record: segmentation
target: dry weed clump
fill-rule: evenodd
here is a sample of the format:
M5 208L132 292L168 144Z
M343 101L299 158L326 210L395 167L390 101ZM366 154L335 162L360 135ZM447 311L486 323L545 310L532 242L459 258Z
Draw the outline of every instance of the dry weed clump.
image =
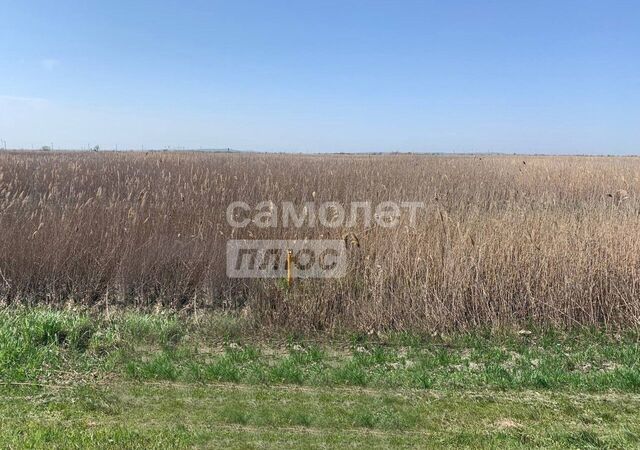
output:
M72 304L99 307L124 305L143 308L237 308L263 324L313 330L346 327L366 331L387 329L425 331L470 329L479 326L518 326L524 323L565 327L588 325L617 328L638 326L640 318L640 208L635 194L640 188L640 158L526 157L490 156L453 157L408 155L371 156L327 155L323 156L183 153L4 153L0 154L0 301L4 303ZM227 239L344 239L349 250L348 276L331 280L307 280L287 289L276 280L238 280L225 277ZM232 228L226 222L226 207L235 200L255 205L267 199L275 204L334 201L343 204L362 201L424 201L414 228L403 219L394 229L363 223L349 229L316 227Z

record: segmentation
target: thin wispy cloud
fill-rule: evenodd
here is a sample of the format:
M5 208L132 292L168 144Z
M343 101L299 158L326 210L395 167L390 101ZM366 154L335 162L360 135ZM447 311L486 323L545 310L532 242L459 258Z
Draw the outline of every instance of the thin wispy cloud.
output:
M49 101L47 99L38 97L12 96L14 95L0 95L0 105L6 110L14 110L17 108L23 109L27 108L34 109L40 109L45 107L49 105Z
M56 59L52 58L46 58L41 60L41 65L43 69L50 72L60 66L60 61Z
M32 105L44 105L49 101L45 98L35 97L22 97L15 95L0 95L0 103L8 104L11 103L15 104Z

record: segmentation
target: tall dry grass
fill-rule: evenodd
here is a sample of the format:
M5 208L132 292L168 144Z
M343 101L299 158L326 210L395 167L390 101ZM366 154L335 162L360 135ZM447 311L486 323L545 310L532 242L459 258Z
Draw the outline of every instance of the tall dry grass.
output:
M516 326L527 323L555 326L593 325L613 328L636 327L640 320L640 205L636 196L640 188L640 158L474 156L458 157L403 155L375 156L315 156L179 153L0 153L0 300L5 303L76 304L100 307L130 306L183 308L197 311L204 308L242 308L259 323L305 329L353 328L361 330L404 329L423 331L466 329L477 326ZM349 275L339 280L305 280L287 291L275 280L229 280L225 274L225 251L227 239L303 239L338 238L352 231L361 245L349 247ZM405 222L392 229L361 224L350 230L320 228L232 229L224 218L228 204L239 200L254 205L266 199L276 202L337 201L346 204L356 201L423 201L427 206L420 210L415 229Z

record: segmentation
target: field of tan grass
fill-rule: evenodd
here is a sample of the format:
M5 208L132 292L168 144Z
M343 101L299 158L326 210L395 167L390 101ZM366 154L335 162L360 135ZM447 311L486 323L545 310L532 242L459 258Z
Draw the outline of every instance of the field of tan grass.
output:
M0 303L9 304L75 305L96 308L171 308L194 312L214 308L241 311L260 324L303 330L353 329L362 331L407 330L422 332L531 324L564 327L589 325L613 329L635 327L640 323L640 206L636 193L640 191L640 158L497 156L208 154L204 153L98 153L0 152ZM289 289L278 280L228 279L225 272L226 244L229 239L339 239L352 232L360 246L349 245L347 276L337 279L299 281ZM398 226L389 228L362 221L351 227L231 227L226 220L227 206L235 201L303 204L334 201L347 205L353 202L422 201L413 227L403 215Z

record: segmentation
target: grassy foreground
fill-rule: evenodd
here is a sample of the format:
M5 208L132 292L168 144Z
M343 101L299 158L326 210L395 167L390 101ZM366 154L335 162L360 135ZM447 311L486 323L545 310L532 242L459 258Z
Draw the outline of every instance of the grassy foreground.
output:
M640 404L640 352L636 333L606 334L585 330L568 334L533 329L449 336L378 335L374 336L347 335L312 339L270 333L268 339L256 332L247 332L246 324L230 316L205 316L196 321L163 315L119 314L107 319L77 313L38 309L0 311L0 445L4 448L36 447L41 448L176 448L195 447L272 448L345 447L499 447L616 448L640 446L640 422L637 415Z

